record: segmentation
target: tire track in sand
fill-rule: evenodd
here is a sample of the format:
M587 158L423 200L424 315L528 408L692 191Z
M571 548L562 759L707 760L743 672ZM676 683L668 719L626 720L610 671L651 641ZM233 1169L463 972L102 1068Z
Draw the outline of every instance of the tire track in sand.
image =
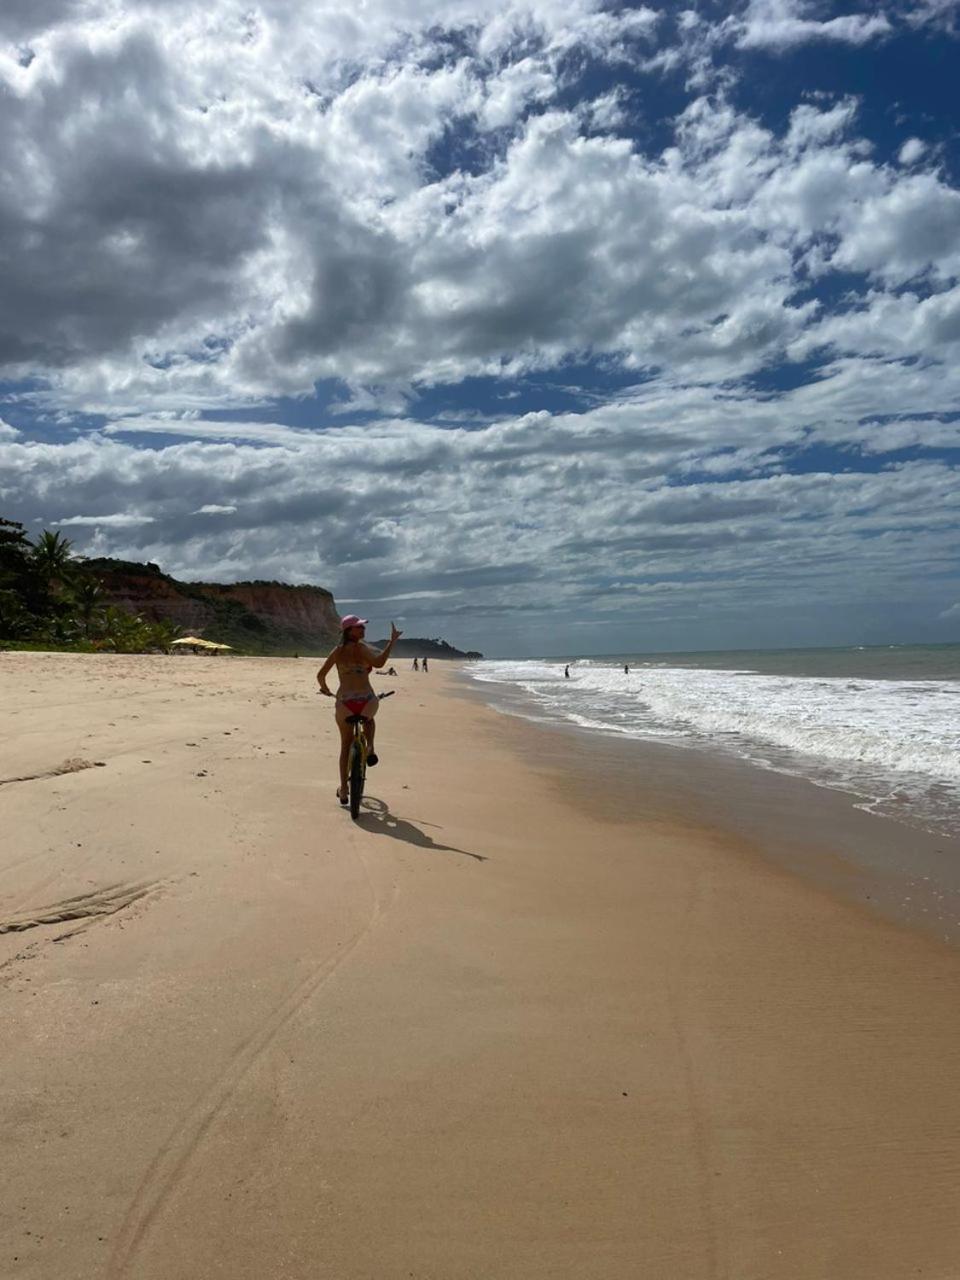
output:
M197 1100L151 1161L127 1210L105 1273L105 1280L123 1280L168 1201L183 1180L194 1155L252 1067L268 1050L284 1028L370 935L394 904L399 892L395 883L385 904L379 900L362 856L358 855L373 900L372 909L367 922L334 955L320 961L280 1004L239 1046L223 1071Z
M25 931L46 925L111 915L131 905L156 889L160 882L142 882L135 884L115 884L59 901L51 905L17 913L0 921L0 934Z
M83 771L89 769L106 767L106 761L90 761L80 757L71 757L63 761L58 765L47 770L36 773L5 778L0 778L0 786L32 781L43 780Z
M678 932L677 974L668 976L665 982L669 1017L675 1041L680 1068L680 1084L686 1100L689 1143L693 1160L693 1177L702 1229L704 1261L710 1280L722 1280L730 1275L726 1262L713 1174L719 1157L706 1090L688 1029L691 1019L688 1003L693 968L688 940L694 931L695 916L702 904L702 886L696 877L689 887Z

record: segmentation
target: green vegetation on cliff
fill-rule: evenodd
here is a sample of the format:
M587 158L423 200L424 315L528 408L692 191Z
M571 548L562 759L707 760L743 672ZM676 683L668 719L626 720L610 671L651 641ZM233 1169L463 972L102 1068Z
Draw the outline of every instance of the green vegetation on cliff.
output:
M104 592L102 583L86 564L73 555L71 542L59 532L43 531L32 544L21 524L0 517L0 642L32 648L46 647L135 652L157 649L167 650L180 631L169 620L147 620L113 604Z
M124 652L169 651L172 642L186 631L229 646L244 654L271 654L322 651L336 633L334 598L322 588L257 581L225 585L180 582L153 564L105 558L84 560L74 555L71 542L59 532L45 531L32 543L22 525L0 517L0 644L12 647ZM257 599L263 599L274 608L257 609Z

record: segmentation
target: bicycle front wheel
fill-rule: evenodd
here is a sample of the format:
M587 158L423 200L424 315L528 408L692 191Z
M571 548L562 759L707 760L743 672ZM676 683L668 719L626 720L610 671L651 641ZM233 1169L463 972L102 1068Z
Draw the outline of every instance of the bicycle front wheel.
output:
M365 777L365 770L362 750L359 742L354 742L351 752L349 776L349 789L350 811L352 819L356 820L359 816Z

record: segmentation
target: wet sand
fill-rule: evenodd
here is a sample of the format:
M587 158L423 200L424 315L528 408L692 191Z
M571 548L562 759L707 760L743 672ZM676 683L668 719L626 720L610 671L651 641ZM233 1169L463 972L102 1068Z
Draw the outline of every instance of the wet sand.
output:
M336 805L332 705L314 694L314 661L0 654L0 698L7 730L0 752L0 1140L0 1275L15 1277L273 1280L519 1277L649 1277L654 1280L882 1280L958 1274L960 952L884 917L768 855L777 813L764 815L764 839L713 821L663 779L617 773L620 804L601 805L593 753L557 754L550 735L465 699L439 663L427 677L402 669L380 718L381 765L369 775L367 808L356 825Z

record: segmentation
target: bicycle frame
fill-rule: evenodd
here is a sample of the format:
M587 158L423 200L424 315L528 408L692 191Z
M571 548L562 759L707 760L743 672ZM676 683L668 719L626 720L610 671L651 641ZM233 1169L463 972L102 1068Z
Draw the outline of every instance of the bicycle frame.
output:
M347 717L345 722L353 726L353 736L348 763L348 775L349 806L352 819L356 820L359 815L365 780L367 761L370 751L366 731L366 726L369 718L361 714L355 714ZM392 695L396 691L390 691L378 696L380 701Z

